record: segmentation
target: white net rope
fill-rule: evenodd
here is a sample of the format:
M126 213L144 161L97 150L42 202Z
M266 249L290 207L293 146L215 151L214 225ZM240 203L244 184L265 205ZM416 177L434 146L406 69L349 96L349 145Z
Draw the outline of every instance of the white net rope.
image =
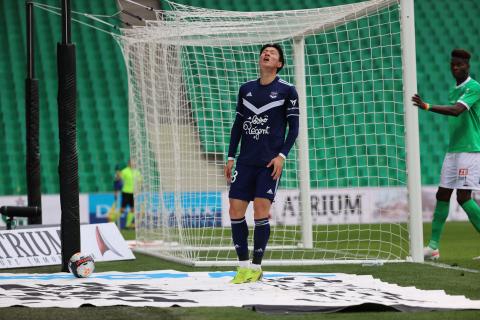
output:
M146 26L122 30L122 35L115 37L121 45L127 66L129 81L130 136L132 157L143 176L142 187L136 191L137 237L145 251L188 263L211 262L228 263L237 259L232 245L228 215L228 188L223 172L240 84L258 77L258 61L260 46L266 43L280 43L285 50L286 64L279 77L296 85L294 74L294 39L304 38L305 104L301 109L307 118L309 174L299 175L298 142L287 159L278 194L272 209L272 233L264 260L285 263L305 263L315 261L401 260L408 256L408 229L406 223L406 176L399 4L391 0L374 0L347 5L316 9L267 12L239 12L205 9L171 3L171 10L157 12L157 21L147 21ZM313 249L301 248L302 231L298 181L307 178L311 188Z

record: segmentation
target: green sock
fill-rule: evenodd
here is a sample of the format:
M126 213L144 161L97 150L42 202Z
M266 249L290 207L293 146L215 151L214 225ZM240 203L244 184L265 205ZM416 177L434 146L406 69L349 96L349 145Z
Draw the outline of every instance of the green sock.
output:
M128 228L132 227L134 220L135 216L134 212L130 212L132 211L128 212L126 220L126 224L125 227Z
M470 221L473 225L476 230L480 233L480 208L476 202L472 198L461 205L464 210L467 214Z
M441 235L442 234L446 219L447 219L449 211L449 202L441 201L437 201L432 222L432 233L430 241L428 246L433 249L438 249Z

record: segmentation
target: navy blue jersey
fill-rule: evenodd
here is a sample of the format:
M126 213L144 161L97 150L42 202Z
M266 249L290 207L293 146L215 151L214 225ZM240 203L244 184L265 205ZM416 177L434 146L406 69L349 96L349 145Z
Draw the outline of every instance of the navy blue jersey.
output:
M260 79L249 81L242 85L239 90L235 121L232 129L228 157L234 159L238 145L241 139L241 147L237 162L242 164L258 166L265 166L274 158L280 154L286 158L295 141L298 134L299 122L299 108L298 95L293 85L281 79L277 76L269 85L260 85ZM287 129L287 122L289 127L287 137L285 137Z

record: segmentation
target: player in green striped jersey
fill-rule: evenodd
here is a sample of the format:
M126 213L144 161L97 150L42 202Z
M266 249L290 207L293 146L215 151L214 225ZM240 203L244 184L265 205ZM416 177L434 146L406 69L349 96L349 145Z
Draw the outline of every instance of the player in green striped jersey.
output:
M412 97L413 104L421 109L448 116L450 142L442 167L441 180L436 196L437 201L432 222L432 235L427 247L423 248L425 259L435 260L439 258L439 242L449 211L450 198L453 190L457 189L457 201L467 214L469 219L477 231L480 232L480 208L472 197L472 190L480 190L480 84L469 76L470 65L470 53L462 49L454 49L451 54L451 61L450 66L452 74L456 81L456 86L449 91L449 106L432 105L423 101L417 94Z

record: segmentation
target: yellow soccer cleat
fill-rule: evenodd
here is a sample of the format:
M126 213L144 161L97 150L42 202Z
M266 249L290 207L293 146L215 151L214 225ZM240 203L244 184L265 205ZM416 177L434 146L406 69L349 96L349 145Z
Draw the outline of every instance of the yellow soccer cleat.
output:
M244 283L251 282L250 280L252 275L252 269L243 267L238 267L237 270L237 272L233 279L230 282L230 283L235 284L240 284Z
M248 282L254 282L261 281L263 278L263 273L262 269L250 269L250 277Z

